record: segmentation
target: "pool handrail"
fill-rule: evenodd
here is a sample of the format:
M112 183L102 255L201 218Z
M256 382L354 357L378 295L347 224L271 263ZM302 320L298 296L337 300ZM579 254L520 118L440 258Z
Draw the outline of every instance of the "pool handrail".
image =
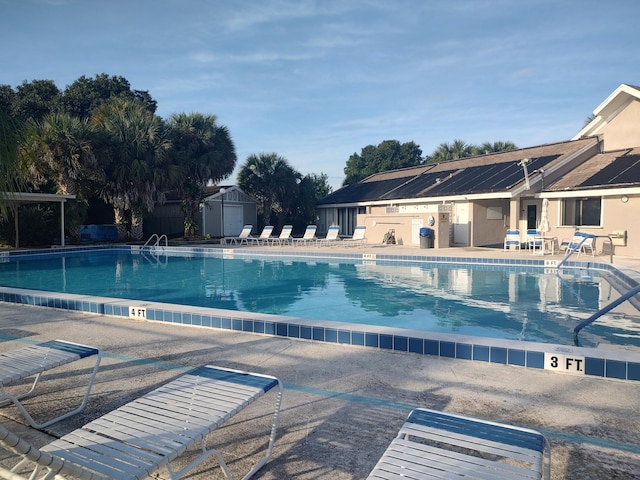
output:
M579 342L578 335L581 330L586 326L592 323L600 317L608 312L625 301L629 300L632 297L640 292L640 283L633 288L627 292L617 299L607 305L591 316L585 320L579 323L574 329L573 335L574 341L575 346L579 346Z
M152 247L156 247L160 246L161 241L164 239L165 247L168 247L168 238L165 233L160 236L157 235L159 234L154 233L146 242L143 246L142 248L149 247L151 242L155 239L156 240L154 244L150 246Z

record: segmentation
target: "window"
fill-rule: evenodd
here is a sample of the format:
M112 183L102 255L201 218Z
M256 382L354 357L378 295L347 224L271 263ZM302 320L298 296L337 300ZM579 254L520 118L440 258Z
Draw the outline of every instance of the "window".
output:
M569 226L601 226L601 198L577 198L575 199L567 199L563 200L562 225Z

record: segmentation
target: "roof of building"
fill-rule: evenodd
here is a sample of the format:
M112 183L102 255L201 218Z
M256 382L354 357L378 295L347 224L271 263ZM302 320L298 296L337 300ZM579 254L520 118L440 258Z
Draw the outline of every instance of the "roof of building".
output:
M524 159L529 175L538 175L540 170L548 169L562 162L594 142L592 137L578 140L547 144L539 146L453 160L435 164L429 164L375 174L356 184L346 186L329 195L320 201L320 205L353 203L373 201L466 195L509 191L525 183Z
M596 155L588 159L577 168L569 172L550 185L546 186L545 191L558 191L611 188L632 187L640 186L640 148L633 148L606 152Z

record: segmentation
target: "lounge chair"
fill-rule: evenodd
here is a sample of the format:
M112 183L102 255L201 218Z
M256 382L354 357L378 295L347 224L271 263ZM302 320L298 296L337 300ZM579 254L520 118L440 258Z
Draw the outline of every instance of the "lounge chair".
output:
M343 239L341 245L346 246L364 246L367 240L365 235L366 233L366 226L356 226L353 233L352 237L350 238Z
M61 340L53 340L38 344L13 350L0 354L0 407L12 403L16 406L31 426L35 428L43 428L79 412L85 408L102 356L99 349L92 347ZM83 398L78 407L41 423L36 421L20 401L33 393L43 373L57 367L92 356L97 357ZM10 393L18 388L12 383L35 376L33 383L28 391L19 393Z
M519 230L507 230L504 240L504 251L508 250L512 246L519 250L521 249L520 234Z
M595 245L594 247L595 236L584 232L576 231L572 239L570 240L562 239L559 250L569 252L574 252L579 255L582 253L589 253L593 256L595 256Z
M50 478L65 475L87 479L144 479L166 466L172 479L180 478L210 456L215 455L227 479L233 478L219 450L207 447L206 440L213 431L256 399L273 388L278 387L274 416L265 456L243 478L248 479L264 465L270 457L275 439L282 394L282 384L275 377L210 366L204 366L195 369L131 402L38 449L0 425L0 443L24 457L10 472L24 472L30 463L34 462L33 479L41 469ZM199 442L203 450L199 456L175 473L170 463L186 450ZM0 474L5 478L22 478L3 470Z
M259 237L248 237L247 242L251 244L255 243L259 245L262 244L266 244L271 236L274 227L269 225L264 227Z
M292 225L284 225L278 237L273 237L268 240L268 244L274 245L276 244L281 245L288 244L291 240L292 229L293 229Z
M533 479L550 478L550 450L548 442L542 434L534 430L481 420L465 416L424 409L416 409L411 412L396 438L391 443L367 479L411 479L452 478Z
M317 226L315 225L308 225L302 238L292 238L292 245L296 246L297 245L301 244L306 246L312 242L315 242L316 238L316 234Z
M236 237L224 237L221 243L226 244L227 242L235 244L248 244L253 226L251 225L244 225L244 226L240 234Z
M318 247L323 246L330 246L340 241L339 235L340 227L336 225L333 225L329 227L325 238L316 239L316 244Z

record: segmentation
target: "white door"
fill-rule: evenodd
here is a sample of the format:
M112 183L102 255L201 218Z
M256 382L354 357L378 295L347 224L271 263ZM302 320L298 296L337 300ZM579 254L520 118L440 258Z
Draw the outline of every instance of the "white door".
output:
M240 205L230 205L224 204L224 236L229 237L236 236L240 234L244 225L243 214L243 207Z
M462 246L469 246L470 240L469 206L469 203L456 203L454 206L452 218L452 236L453 234L452 243L453 245Z
M419 237L419 232L421 227L422 229L423 225L423 219L412 219L411 243L413 245L419 245L420 242Z

